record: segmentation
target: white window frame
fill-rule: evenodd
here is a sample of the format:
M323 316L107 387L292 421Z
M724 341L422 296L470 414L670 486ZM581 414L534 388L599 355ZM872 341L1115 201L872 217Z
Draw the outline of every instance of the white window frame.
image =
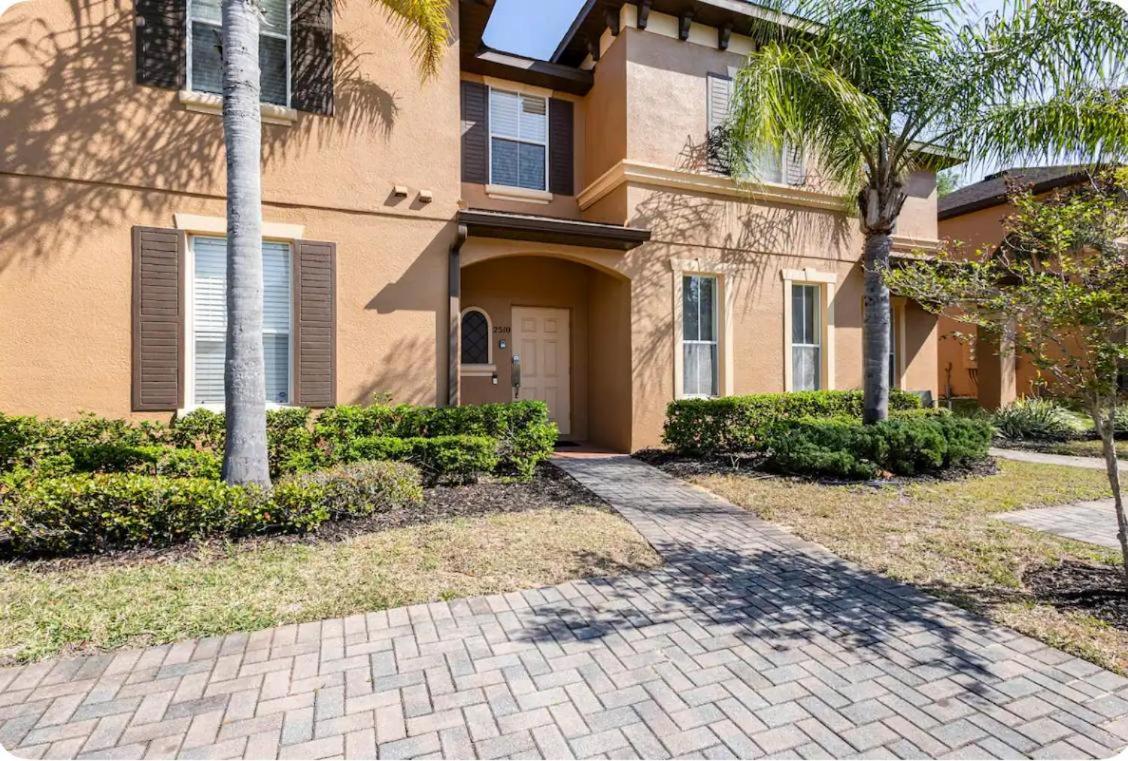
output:
M684 376L685 346L690 345L715 347L717 359L716 375L713 380L715 388L719 391L721 385L720 376L720 342L719 307L720 279L716 275L696 273L682 273L683 303L682 326L681 339L683 366L683 397L688 398L712 398L714 393L699 393L691 394L684 391ZM684 332L685 321L684 292L686 278L697 278L701 280L709 280L714 283L711 315L707 315L711 321L713 340L686 339ZM698 304L698 325L704 316Z
M226 237L213 232L188 232L185 248L184 273L184 293L185 314L184 337L184 408L177 412L182 415L197 409L206 409L221 413L225 411L225 404L195 402L195 329L194 310L195 252L194 241L198 238L215 238ZM266 409L279 409L299 406L294 403L295 356L293 351L294 339L294 320L293 297L295 266L295 254L294 241L290 239L269 238L264 236L263 242L283 243L290 251L290 298L291 307L289 311L289 368L287 390L288 404L266 401Z
M907 302L904 297L895 297L891 299L890 320L890 349L893 360L889 363L892 374L889 380L891 389L902 389L905 372L906 343L905 328L906 324L905 313Z
M493 323L489 313L483 308L475 306L470 306L461 311L459 319L459 343L458 347L459 357L459 365L461 374L467 376L492 376L496 369L494 357ZM486 320L487 328L487 364L466 364L461 362L462 340L462 322L469 312L477 312L483 315Z
M784 391L794 392L794 362L792 334L792 285L817 286L819 295L818 309L821 326L820 374L818 388L822 390L835 390L834 298L837 280L837 274L807 268L800 270L788 269L781 272L784 290L783 322L784 342Z
M515 88L498 87L489 83L488 88L487 111L492 117L492 103L494 92L515 95L519 98L535 98L543 101L545 108L545 137L543 142L523 139L520 135L520 130L518 126L518 137L514 142L532 145L542 145L544 149L544 187L540 189L527 188L517 185L498 184L494 182L492 156L493 142L495 137L493 118L488 118L489 130L487 145L488 186L506 192L534 194L530 200L537 200L543 195L550 197L551 179L549 175L550 165L550 151L549 96L538 92L531 92ZM497 134L498 139L514 141L512 137ZM518 125L520 124L520 118L518 114Z
M733 342L734 334L732 321L734 312L733 305L735 275L740 271L740 266L728 263L698 259L689 260L671 259L670 264L672 274L673 316L672 346L674 371L673 384L675 399L693 398L698 395L686 395L684 388L684 349L683 278L687 276L698 276L715 278L717 291L714 296L714 305L716 320L718 355L717 370L717 395L722 397L734 394Z
M260 36L268 36L285 40L286 46L285 58L286 64L286 95L285 102L281 107L290 109L292 97L293 63L292 59L291 0L286 0L286 25L284 33L279 33L272 30L264 24L260 24ZM191 0L184 0L186 5L185 38L185 85L188 92L204 92L193 89L192 68L192 47L193 43L192 30L193 19ZM220 30L222 25L209 20L200 19L200 23L206 24ZM261 101L261 95L260 100L264 105L273 106L280 105ZM214 93L204 93L206 95L219 95Z

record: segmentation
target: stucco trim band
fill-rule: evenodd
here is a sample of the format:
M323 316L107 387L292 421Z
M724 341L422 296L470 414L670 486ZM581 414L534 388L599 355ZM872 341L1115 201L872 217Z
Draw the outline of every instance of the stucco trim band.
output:
M173 213L174 223L176 228L195 234L204 234L226 236L227 232L227 223L225 217L218 217L181 213ZM262 234L264 239L272 239L288 241L302 240L305 236L305 226L300 224L269 222L264 220L262 224Z
M178 94L179 101L186 110L220 116L222 115L222 97L218 95L187 90L181 90ZM296 122L298 113L295 109L268 103L260 103L261 119L263 123L282 126L291 126Z
M909 236L891 235L892 246L892 250L899 253L911 254L915 251L921 251L927 254L932 254L938 252L941 246L941 242L937 239L919 238Z
M645 185L667 189L727 196L753 202L770 202L826 210L845 212L847 208L842 197L834 194L774 184L743 185L726 176L705 174L636 161L622 160L586 187L577 197L580 209L585 210L626 183Z

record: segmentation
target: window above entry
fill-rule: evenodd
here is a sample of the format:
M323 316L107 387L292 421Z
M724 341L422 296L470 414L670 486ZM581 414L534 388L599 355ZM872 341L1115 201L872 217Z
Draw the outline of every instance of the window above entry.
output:
M222 87L221 28L221 0L135 0L135 68L137 84L181 91L181 102L194 110L220 112ZM264 17L260 32L260 70L264 113L277 117L280 108L332 116L334 110L332 0L263 0ZM275 123L286 120L263 119Z
M462 182L485 185L492 191L516 200L548 201L555 195L574 196L574 102L544 94L521 92L516 85L513 89L464 80L461 87Z

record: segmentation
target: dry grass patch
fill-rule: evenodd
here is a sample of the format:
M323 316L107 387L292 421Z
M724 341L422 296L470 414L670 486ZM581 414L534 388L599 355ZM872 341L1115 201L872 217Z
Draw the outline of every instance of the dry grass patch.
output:
M604 508L578 505L481 516L461 517L364 534L331 542L266 542L247 544L207 544L193 551L119 563L107 559L84 564L46 563L0 566L0 649L10 660L33 660L64 652L156 644L193 637L257 629L411 604L551 585L579 577L604 576L659 565L658 556L628 523Z
M925 588L941 597L1105 667L1128 675L1128 633L1090 615L1043 604L1022 579L1028 570L1069 561L1102 564L1119 564L1119 552L1028 530L993 518L994 513L1111 496L1103 471L1000 460L998 474L951 481L933 481L888 485L827 485L748 472L689 475L690 480L791 530L870 570Z

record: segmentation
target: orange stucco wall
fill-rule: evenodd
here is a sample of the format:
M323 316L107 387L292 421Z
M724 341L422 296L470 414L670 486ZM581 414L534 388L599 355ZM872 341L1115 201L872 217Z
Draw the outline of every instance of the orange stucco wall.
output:
M174 214L224 215L223 141L220 117L184 110L175 92L134 85L132 4L53 0L28 0L5 11L0 29L0 134L0 315L0 410L69 416L83 410L122 416L130 414L131 225L174 227ZM294 126L263 126L263 217L266 222L304 225L304 238L338 243L338 397L343 401L361 401L374 392L391 392L398 400L431 403L445 396L445 350L447 253L461 191L459 173L458 55L454 46L435 77L424 84L409 64L410 46L383 12L363 3L339 7L334 21L337 40L336 115L330 118L300 113ZM392 198L392 185L408 186L408 198ZM421 189L434 193L430 205L418 201Z
M698 170L706 131L705 76L739 64L739 56L628 27L605 46L590 94L574 100L576 194L538 203L488 197L484 187L459 181L459 79L457 42L447 54L436 77L422 83L409 65L410 47L382 12L362 3L339 6L335 20L338 49L336 116L299 115L294 126L263 126L263 216L266 223L303 225L303 238L337 242L338 397L348 403L387 391L397 400L432 404L447 398L448 256L458 208L478 207L648 227L653 240L631 252L471 238L462 249L462 306L483 305L498 326L506 326L513 305L567 307L571 312L573 434L626 450L658 443L665 406L675 396L677 356L674 261L694 260L702 271L723 270L729 302L732 392L782 391L785 358L783 270L810 268L834 279L835 388L860 385L861 235L845 201L829 209L801 198L768 202L762 198L647 180L625 180L595 198L583 192L627 161L673 170ZM29 0L6 12L0 30L0 129L8 140L0 149L0 289L0 410L67 416L83 410L130 415L130 226L173 227L176 214L224 216L223 150L220 118L184 110L175 93L132 84L132 7L81 1ZM912 308L906 310L905 387L936 392L935 320ZM898 235L927 239L936 237L934 176L914 174ZM463 401L503 400L509 393L507 357L498 354L499 385L482 378L462 379ZM818 172L812 172L806 192L819 191ZM395 184L409 188L406 199L392 196ZM422 189L434 194L431 204L419 200Z

